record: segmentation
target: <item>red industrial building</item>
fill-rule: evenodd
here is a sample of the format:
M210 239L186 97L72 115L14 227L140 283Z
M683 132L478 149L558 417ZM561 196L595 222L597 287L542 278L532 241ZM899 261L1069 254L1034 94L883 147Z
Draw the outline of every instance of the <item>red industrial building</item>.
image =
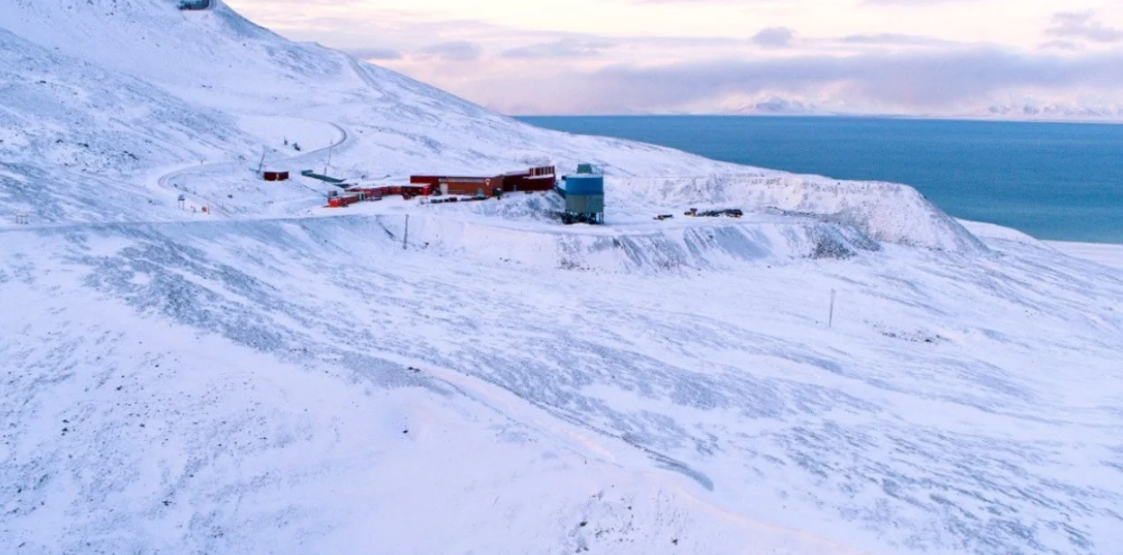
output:
M543 166L521 171L516 171L489 177L471 176L472 177L457 176L415 175L410 178L411 183L429 185L433 187L433 194L479 196L489 197L494 196L500 191L504 193L520 191L530 192L535 191L548 191L553 189L556 181L556 169L552 166Z
M527 171L509 172L502 176L503 180L502 189L506 192L524 191L528 192L553 190L556 182L556 169L552 166L531 168Z
M399 195L407 199L420 196L437 196L444 195L489 198L505 193L521 191L525 192L548 191L554 189L556 178L556 169L552 166L545 166L488 177L484 176L461 176L415 175L410 177L410 185L376 186L356 186L348 188L348 195L329 198L329 207L342 207L365 200L377 200L383 197Z
M496 190L502 190L502 177L497 178L491 177L438 176L411 176L410 180L411 184L431 187L431 194L492 197L496 195Z
M290 175L288 171L264 171L262 176L265 181L286 181L289 179Z

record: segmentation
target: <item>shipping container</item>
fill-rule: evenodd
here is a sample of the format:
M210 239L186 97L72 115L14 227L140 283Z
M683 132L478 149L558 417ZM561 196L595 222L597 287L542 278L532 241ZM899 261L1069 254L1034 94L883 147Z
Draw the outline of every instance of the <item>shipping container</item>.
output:
M360 199L359 195L348 195L344 196L337 196L329 199L329 206L338 208L341 207L345 207L358 202Z

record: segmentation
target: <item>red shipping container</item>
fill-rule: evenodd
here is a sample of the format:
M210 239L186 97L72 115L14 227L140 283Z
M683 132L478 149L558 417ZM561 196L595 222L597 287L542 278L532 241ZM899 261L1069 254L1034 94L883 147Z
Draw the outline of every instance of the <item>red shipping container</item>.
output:
M359 202L360 198L358 195L349 195L345 196L340 196L329 198L329 207L344 207Z

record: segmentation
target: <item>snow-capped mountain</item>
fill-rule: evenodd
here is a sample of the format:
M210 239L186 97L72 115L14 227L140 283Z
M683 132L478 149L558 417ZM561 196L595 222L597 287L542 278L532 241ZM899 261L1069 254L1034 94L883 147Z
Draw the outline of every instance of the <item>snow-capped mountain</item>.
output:
M734 166L648 145L539 130L321 46L291 43L241 18L218 0L209 10L178 10L178 0L7 0L0 7L0 549L6 553L795 553L1113 553L1123 542L1123 395L1120 390L1123 284L1117 268L1072 257L1011 230L953 220L906 185L848 182ZM414 173L502 172L544 162L568 168L583 160L605 166L609 207L607 227L562 226L550 216L560 202L552 195L511 195L500 201L439 205L390 198L337 210L322 207L329 185L299 176L288 182L262 182L256 169L315 169L355 180L393 184ZM746 210L739 220L652 216L727 205Z
M1110 104L1090 105L1083 105L1071 103L1050 103L1029 101L1019 105L1015 104L998 104L987 107L986 113L993 116L1023 119L1060 120L1089 120L1118 121L1123 120L1123 107Z

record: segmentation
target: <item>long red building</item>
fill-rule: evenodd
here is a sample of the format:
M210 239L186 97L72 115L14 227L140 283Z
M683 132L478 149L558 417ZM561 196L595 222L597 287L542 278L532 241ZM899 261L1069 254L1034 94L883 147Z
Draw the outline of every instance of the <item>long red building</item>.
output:
M552 166L543 166L489 177L485 176L461 176L415 175L410 177L410 185L375 186L354 186L347 189L349 194L330 198L329 207L344 207L360 201L379 199L386 196L401 196L406 199L421 196L444 195L480 197L485 198L497 196L501 193L548 191L554 189L556 178L556 168Z
M506 192L527 191L548 191L553 189L556 179L556 169L552 166L544 166L522 171L510 172L494 176L459 176L415 175L410 178L411 183L429 185L433 187L433 194L481 196L490 197L496 195L498 191Z

